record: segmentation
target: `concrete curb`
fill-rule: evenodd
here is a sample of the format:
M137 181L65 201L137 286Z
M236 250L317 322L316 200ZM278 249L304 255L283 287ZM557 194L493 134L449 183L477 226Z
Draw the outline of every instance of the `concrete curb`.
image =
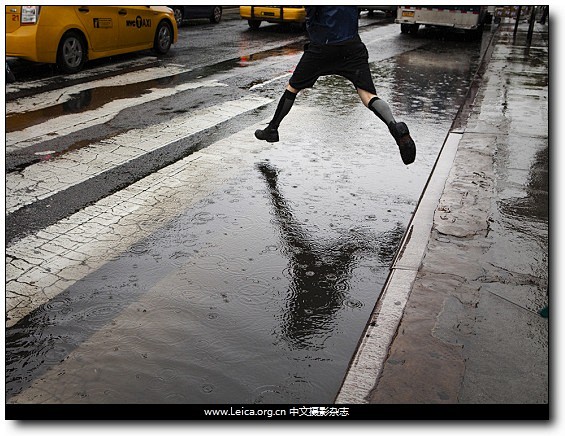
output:
M362 336L340 389L334 402L340 404L369 404L369 396L382 372L391 345L395 337L419 269L426 251L433 225L435 211L438 205L457 152L459 143L465 130L466 118L480 86L480 82L489 62L498 28L493 31L469 90L464 104L460 107L442 148L411 220L392 266L391 271Z
M382 294L371 316L343 383L335 400L336 404L361 404L369 402L368 397L381 373L390 346L395 336L419 268L425 253L433 223L434 215L456 155L459 142L462 135L458 133L449 133L446 139L426 187L410 223L393 264Z
M547 223L544 219L544 197L547 193L547 154L548 150L547 109L547 77L544 72L548 62L542 49L549 44L546 36L540 36L533 49L523 43L524 31L513 38L507 25L493 36L478 69L464 104L452 126L403 240L386 284L367 326L336 399L337 403L367 404L416 403L502 404L507 403L548 404L547 320L540 317L547 291ZM517 212L506 213L505 204L516 200L523 207ZM529 180L535 180L535 199L528 196L531 189ZM529 198L531 212L516 199Z

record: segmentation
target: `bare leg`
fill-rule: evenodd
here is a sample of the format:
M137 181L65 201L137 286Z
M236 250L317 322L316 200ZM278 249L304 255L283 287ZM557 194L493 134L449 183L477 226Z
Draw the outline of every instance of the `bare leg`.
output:
M286 88L289 91L295 94L299 94L298 93L300 90L293 87L289 84L288 84Z
M368 106L371 100L375 97L377 97L376 95L362 89L358 88L356 88L359 96L365 107L369 107Z

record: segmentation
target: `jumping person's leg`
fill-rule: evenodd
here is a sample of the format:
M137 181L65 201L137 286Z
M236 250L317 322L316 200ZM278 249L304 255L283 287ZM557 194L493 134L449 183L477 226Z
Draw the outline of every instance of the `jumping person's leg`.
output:
M391 134L395 140L399 148L402 160L407 165L415 161L416 149L415 144L410 135L407 125L403 122L396 122L393 116L389 106L386 102L370 92L357 88L357 91L364 105L377 115L387 126Z
M265 129L259 129L255 131L255 136L257 139L264 140L268 142L278 142L279 140L278 128L284 117L288 114L294 103L297 93L300 91L289 84L278 103L274 116Z
M255 135L257 139L273 142L279 141L278 127L283 119L289 112L293 105L296 97L300 90L313 87L318 78L323 73L322 68L327 62L326 58L327 56L326 50L322 47L314 44L306 44L304 52L291 77L285 91L279 101L273 118L265 129L256 130Z

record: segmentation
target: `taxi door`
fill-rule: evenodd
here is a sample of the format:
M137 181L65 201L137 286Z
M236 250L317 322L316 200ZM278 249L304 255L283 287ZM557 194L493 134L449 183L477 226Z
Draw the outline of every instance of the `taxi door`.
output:
M109 6L78 6L74 7L76 14L87 32L91 46L91 50L97 52L111 50L117 48L118 42L118 8Z
M152 44L154 39L155 29L158 24L155 16L156 12L149 7L145 6L124 6L118 7L120 47L130 47L142 45Z
M18 30L20 26L20 22L21 6L5 6L6 22L6 34L14 32Z

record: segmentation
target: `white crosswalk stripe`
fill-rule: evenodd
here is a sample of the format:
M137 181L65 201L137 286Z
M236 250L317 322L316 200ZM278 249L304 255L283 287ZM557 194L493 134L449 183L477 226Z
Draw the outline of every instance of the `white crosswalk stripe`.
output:
M164 168L54 224L8 244L6 251L6 303L7 327L12 325L127 248L179 213L177 209L197 202L236 171L244 156L261 151L265 144L249 140L256 125L237 134L221 140L200 151ZM5 174L6 215L68 189L144 155L191 136L272 102L269 98L250 95L237 99L223 100L216 105L180 114L164 122L128 131L75 150L68 151L60 156L27 166L22 170ZM47 139L64 136L108 121L125 109L196 88L228 86L215 80L199 80L164 89L152 89L142 96L115 100L99 108L76 114L63 115L24 129L6 134L6 153L22 150ZM108 80L100 80L62 90L47 92L6 103L7 115L24 113L57 105L68 99L70 95L92 88L107 86ZM150 68L142 71L112 78L112 86L153 80L164 75L160 68ZM168 68L166 75L180 74L188 70L173 66ZM147 223L141 229L139 222Z
M118 77L125 71L130 71L124 75L135 74L137 72L131 72L131 68L138 68L143 65L147 65L157 59L155 56L143 56L132 60L119 62L113 62L104 66L90 68L74 74L73 78L78 81L87 79L88 80L94 75L106 75L111 74L113 78ZM21 82L17 81L8 85L10 86L6 88L6 96L15 95L23 91L27 91L31 90L44 88L49 80L49 78L45 79L29 80ZM180 65L173 64L163 67L163 72L166 73L167 69L171 67L178 69ZM144 68L146 71L148 68Z
M15 132L11 132L6 138L6 151L11 152L31 146L40 142L64 136L83 129L105 123L111 120L123 110L130 107L172 96L178 93L197 88L228 86L213 80L211 81L189 82L171 88L157 89L152 89L147 93L138 97L120 99L112 101L97 109L81 113L67 114Z
M157 149L211 127L236 116L270 103L272 99L250 96L238 100L226 101L218 105L200 110L195 114L191 113L176 117L171 120L142 129L135 129L76 151L70 152L54 160L31 165L20 172L6 174L6 210L10 214L24 206L53 195L70 187L83 182L103 172L127 162L143 154Z
M200 151L164 168L76 213L44 229L23 238L6 248L6 301L7 327L11 326L34 309L45 303L106 262L151 233L184 210L207 196L244 167L247 159L247 165L252 165L260 153L268 149L264 142L253 140L253 131L260 125L257 124L219 141Z
M72 96L86 90L90 90L98 88L103 88L108 86L108 79L101 79L78 84L59 90L41 92L34 95L6 102L6 113L9 115L29 112L44 109L70 100ZM174 66L148 68L140 71L127 73L112 77L111 83L113 87L122 86L150 81L165 77L172 77L189 71L191 70L180 66L172 65ZM25 84L29 88L31 84Z

